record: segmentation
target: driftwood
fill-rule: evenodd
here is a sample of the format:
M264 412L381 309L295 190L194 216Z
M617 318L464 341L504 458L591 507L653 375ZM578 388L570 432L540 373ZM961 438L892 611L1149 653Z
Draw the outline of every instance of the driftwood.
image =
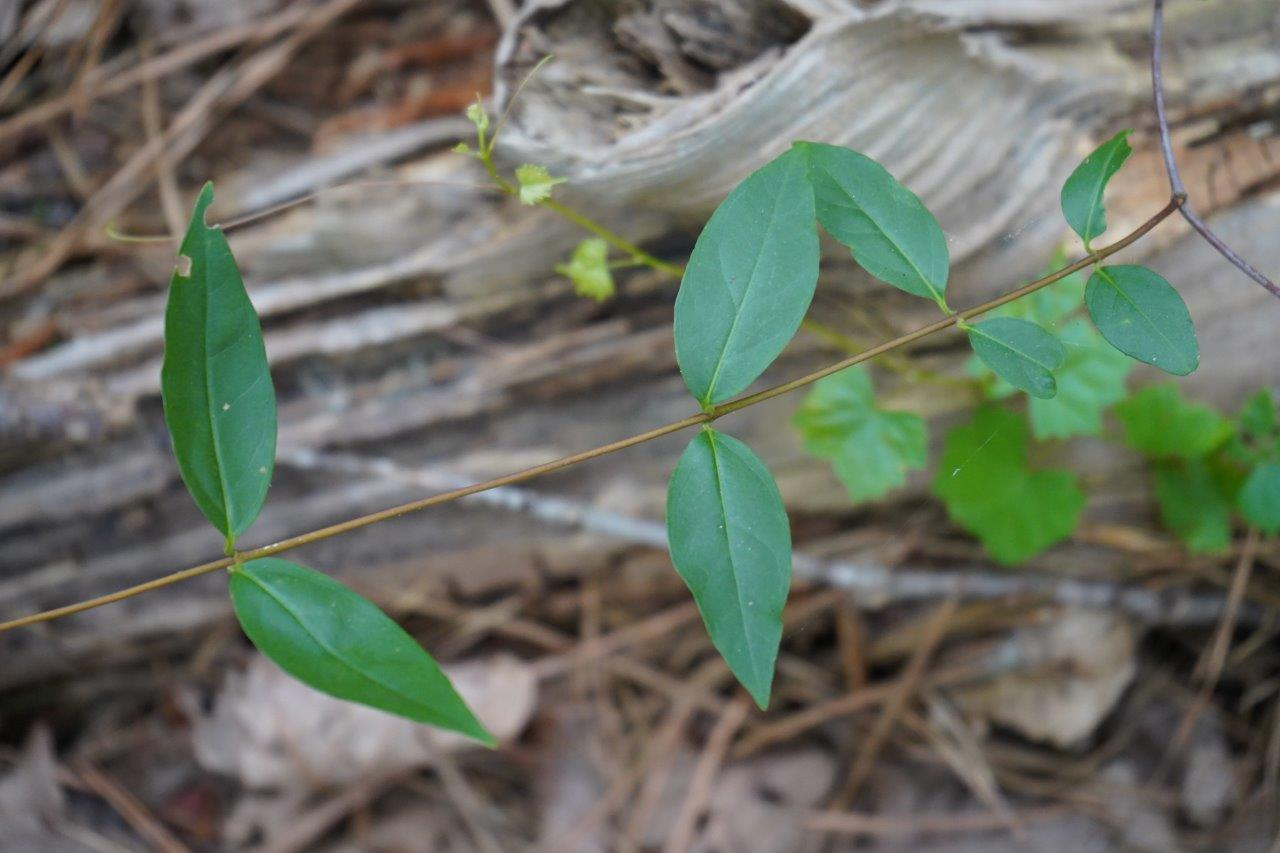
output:
M1144 2L882 2L865 11L815 1L783 4L657 3L654 12L607 19L596 4L534 2L512 23L498 54L499 103L544 51L559 56L530 83L503 134L504 162L537 161L570 178L565 198L676 259L688 248L701 218L733 183L795 136L849 143L881 158L937 211L952 240L956 305L1008 288L1040 269L1065 230L1056 211L1056 186L1090 141L1126 121L1148 130ZM481 478L584 448L690 413L669 344L673 283L645 270L621 276L621 295L603 308L578 300L550 270L581 236L558 219L456 185L481 180L461 157L425 150L397 172L403 179L450 184L338 194L232 236L263 321L281 400L281 454L367 449L414 468L442 465ZM157 392L161 299L153 290L109 306L56 313L63 342L11 364L0 386L0 610L4 617L100 593L217 555L219 546L181 490L159 418ZM1219 22L1208 3L1171 3L1169 71L1175 121L1191 192L1217 229L1262 269L1280 269L1280 194L1265 191L1280 173L1275 124L1255 120L1280 93L1273 2L1242 2ZM600 567L623 547L594 540L577 546L536 522L450 507L331 541L302 555L316 566L366 580L411 569L474 594L535 580L541 569L578 572ZM1125 258L1147 257L1182 287L1200 331L1204 367L1189 381L1192 392L1228 406L1277 375L1266 361L1279 309L1207 248L1170 225ZM143 638L172 638L226 612L220 580L207 581L0 641L7 662L18 648L46 650L4 677L29 681L102 650L127 659ZM245 543L256 544L406 499L421 490L396 481L364 481L281 466L266 512ZM544 481L539 489L650 522L660 519L662 487L681 440L676 436ZM725 426L755 445L776 470L789 506L799 517L851 514L847 498L824 464L805 456L787 425L798 396L736 414ZM932 319L925 306L869 282L833 251L814 313L870 343ZM285 191L417 155L407 138L425 146L456 132L456 124L352 145L366 156L335 157L309 172L305 162L273 188L252 168L225 181L215 212L222 219L260 209ZM1127 454L1088 447L1076 461L1111 497L1090 520L1149 519L1143 472ZM1134 162L1115 189L1116 230L1147 216L1168 193L1149 134L1140 133ZM1126 555L1073 544L1040 559L1039 568L1083 575L1126 566ZM857 516L893 532L909 527L928 477L920 475L887 503ZM949 423L972 401L901 386L884 376L885 395ZM821 342L803 333L766 379L789 376L833 357ZM958 339L952 335L916 355L931 366L959 370ZM56 292L74 291L84 273L71 268L55 277ZM602 31L623 46L604 57L590 46ZM898 543L886 534L870 556L887 561ZM162 248L153 261L158 282L168 261Z

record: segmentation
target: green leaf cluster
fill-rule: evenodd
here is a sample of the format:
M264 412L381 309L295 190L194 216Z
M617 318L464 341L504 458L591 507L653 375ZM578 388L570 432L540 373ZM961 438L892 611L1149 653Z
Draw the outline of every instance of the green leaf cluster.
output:
M1156 497L1163 523L1194 553L1219 553L1230 545L1233 516L1237 513L1248 524L1269 535L1280 532L1280 433L1275 402L1267 390L1250 399L1234 419L1227 419L1211 408L1187 401L1175 384L1168 383L1145 388L1115 408L1129 446L1151 459Z
M276 402L260 325L224 233L204 222L214 196L211 183L199 194L180 252L186 261L172 276L165 316L165 350L161 381L165 420L183 481L202 513L224 536L228 554L234 557L228 586L236 615L249 639L282 669L312 687L335 696L457 732L487 744L494 743L427 652L372 603L324 575L277 558L242 561L235 550L236 539L255 521L265 501L274 465L277 428Z

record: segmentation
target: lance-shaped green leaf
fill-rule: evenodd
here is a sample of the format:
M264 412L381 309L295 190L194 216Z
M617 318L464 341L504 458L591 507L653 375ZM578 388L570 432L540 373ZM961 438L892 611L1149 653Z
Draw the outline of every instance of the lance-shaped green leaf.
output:
M670 479L667 500L667 522L670 551L675 568L691 590L713 642L733 672L762 709L768 704L782 629L782 613L788 593L791 574L791 542L788 518L776 485L767 468L744 443L706 427L689 443Z
M978 537L994 559L1005 564L1018 563L1072 534L1085 500L1070 472L1032 469L1028 466L1028 429L1026 421L1016 413L993 406L984 406L976 412L971 422L955 429L947 436L933 487L955 522Z
M277 423L275 398L258 317L250 301L223 231L205 225L205 214L214 197L212 184L204 185L179 252L186 262L172 276L165 316L165 348L161 379L164 414L182 478L203 514L230 541L247 529L257 516L264 502L274 465Z
M718 207L697 239L675 301L674 340L677 360L688 389L706 407L725 401L746 388L769 366L793 337L808 308L816 286L819 254L812 195L802 155L793 148L743 180Z
M1061 194L1061 204L1064 216L1071 227L1085 241L1086 247L1106 230L1105 208L1103 199L1105 189L1109 181L1121 167L1132 152L1127 140L1131 130L1123 130L1104 143L1084 159L1064 183Z
M820 380L804 401L794 418L794 424L802 435L806 449L819 458L827 459L855 502L876 498L903 484L907 470L922 468L927 460L927 433L924 419L913 413L889 411L877 408L870 375L863 367L855 366Z
M1033 322L1009 317L997 317L968 327L969 340L976 354L993 372L1010 384L1038 398L1051 398L1057 392L1053 371L1061 367L1066 357L1062 344L1052 335Z
M1266 535L1273 535L1280 531L1280 463L1270 463L1256 467L1244 482L1237 499L1240 509L1246 520Z
M277 558L262 558L237 566L231 571L230 590L235 611L244 631L257 648L289 674L314 688L344 700L360 703L419 722L455 731L491 746L495 741L472 714L433 658L409 635L373 603L325 575Z
M1166 382L1144 388L1115 407L1114 411L1124 427L1126 441L1131 447L1149 457L1193 459L1204 456L1221 445L1232 433L1231 425L1213 409L1187 401L1175 383Z
M814 192L817 216L824 229L850 249L857 263L873 276L907 292L945 304L943 297L948 280L949 258L945 235L935 218L920 200L874 160L847 148L815 143L797 143L796 149L805 153Z
M1206 461L1202 459L1185 460L1164 460L1157 462L1154 471L1155 493L1164 525L1177 535L1192 553L1221 553L1230 545L1230 505Z
M1200 356L1193 323L1186 305L1175 289L1163 277L1142 266L1122 265L1101 267L1092 274L1086 287L1085 301L1093 321L1106 340L1117 349L1135 359L1155 366L1174 375L1187 375L1197 368Z

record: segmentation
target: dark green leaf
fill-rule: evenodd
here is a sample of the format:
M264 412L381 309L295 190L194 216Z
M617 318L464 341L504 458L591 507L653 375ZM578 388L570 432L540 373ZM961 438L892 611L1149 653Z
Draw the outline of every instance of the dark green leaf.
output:
M968 334L971 345L978 356L993 372L1012 385L1035 397L1050 398L1057 392L1053 371L1062 366L1066 356L1065 350L1059 341L1035 323L1010 317L997 317L968 327Z
M1188 402L1173 382L1146 387L1115 407L1115 413L1124 426L1127 444L1143 454L1154 458L1171 457L1191 459L1203 456L1221 445L1231 433L1230 424L1213 409Z
M693 594L714 645L761 708L768 704L782 628L782 615L791 577L791 539L787 515L774 480L763 464L745 444L706 427L689 444L672 474L667 495L667 526L673 564Z
M873 276L914 295L933 299L942 305L949 272L949 256L945 235L936 220L920 200L874 160L847 148L815 143L797 143L796 148L807 156L819 223L834 237L851 250L856 261Z
M1219 553L1226 550L1230 543L1230 504L1224 496L1206 461L1196 459L1157 462L1155 468L1155 491L1163 523L1180 538L1192 553Z
M956 523L979 538L994 559L1005 564L1017 563L1068 537L1074 529L1085 500L1070 473L1029 469L1027 457L1028 427L1025 420L1013 412L987 405L976 412L971 422L952 431L947 438L933 487Z
M1093 239L1101 235L1106 229L1105 209L1103 201L1104 191L1110 179L1120 168L1131 153L1127 138L1132 131L1124 130L1100 146L1086 158L1067 179L1061 193L1061 205L1065 218L1074 231L1084 240L1087 248Z
M190 263L185 275L180 267L172 277L165 317L165 349L161 380L165 418L183 480L205 517L231 541L248 528L261 510L273 471L276 437L276 404L258 317L248 297L223 231L205 225L205 213L213 199L213 184L206 184L198 199L180 253Z
M454 731L492 746L494 741L472 714L435 661L403 629L369 601L325 575L277 558L263 558L240 565L231 571L230 589L236 615L253 644L286 672L317 690L414 720Z
M1273 535L1280 531L1280 463L1269 463L1255 468L1245 482L1238 496L1238 505L1246 520L1266 535Z
M700 234L683 277L675 305L674 335L677 360L688 389L706 407L729 399L747 387L769 366L792 338L810 304L816 284L819 252L814 219L813 194L808 184L803 157L793 148L745 179L722 202Z
M1086 288L1085 299L1090 315L1101 333L1111 345L1135 359L1155 366L1174 375L1187 375L1197 368L1200 358L1193 322L1182 298L1168 282L1151 270L1141 266L1124 265L1098 268L1090 278Z
M905 471L925 466L927 451L926 425L924 419L912 413L887 411L877 408L870 376L864 368L856 366L818 381L795 415L794 424L803 437L806 449L815 456L829 460L855 502L876 498L905 483Z
M1057 393L1052 399L1031 398L1028 409L1034 435L1037 439L1066 438L1078 435L1098 435L1102 431L1102 411L1126 397L1126 378L1133 366L1133 362L1106 344L1085 319L1077 318L1064 325L1060 336L1066 351L1066 361L1055 373Z

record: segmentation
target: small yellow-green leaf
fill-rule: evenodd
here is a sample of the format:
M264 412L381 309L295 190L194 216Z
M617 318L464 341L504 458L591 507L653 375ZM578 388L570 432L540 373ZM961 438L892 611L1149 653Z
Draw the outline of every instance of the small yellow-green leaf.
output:
M165 315L165 349L160 378L164 413L182 479L205 517L230 541L246 530L260 512L270 483L274 462L277 426L275 398L259 321L222 230L205 225L205 214L213 199L213 184L206 184L197 201L180 252L188 266L173 273Z
M490 127L490 118L481 101L477 97L477 100L468 106L465 111L466 118L476 127L479 136L482 140Z
M1101 267L1092 274L1086 288L1085 299L1091 318L1106 340L1117 349L1135 359L1155 366L1173 375L1187 375L1197 368L1200 358L1193 322L1182 298L1167 281L1151 270L1141 266L1124 265Z
M913 413L877 409L870 375L862 366L855 366L818 381L796 414L793 422L802 436L807 450L820 458L827 459L855 502L876 498L903 484L908 470L923 468L927 454L927 429L924 419Z
M545 167L540 165L525 164L518 167L515 172L519 187L519 197L523 204L534 205L551 197L553 187L558 184L564 183L567 179L553 177Z
M1131 130L1123 130L1107 141L1086 157L1065 182L1061 192L1061 204L1064 215L1072 229L1085 241L1086 246L1106 230L1104 191L1109 181L1129 157L1131 150L1127 140Z
M262 558L232 568L229 588L237 617L252 643L286 672L317 690L423 723L454 731L491 746L494 742L462 700L434 659L409 635L373 603L325 575L280 559Z
M706 427L689 444L670 478L667 499L667 526L673 565L692 592L713 643L733 672L763 710L768 704L782 630L782 615L791 579L791 542L788 518L775 482L766 467L744 443Z
M1033 322L1009 317L997 317L968 327L968 334L971 345L978 356L993 372L1012 385L1038 398L1052 398L1057 390L1053 372L1062 366L1066 356L1063 346L1055 337Z
M603 301L611 297L615 292L615 284L607 261L608 245L602 238L589 238L581 242L575 249L568 264L557 265L556 271L570 278L577 294L598 301Z
M1113 409L1123 425L1127 442L1131 447L1149 457L1193 459L1204 456L1221 445L1231 435L1231 425L1220 415L1210 408L1187 401L1175 383L1168 382L1143 388Z

